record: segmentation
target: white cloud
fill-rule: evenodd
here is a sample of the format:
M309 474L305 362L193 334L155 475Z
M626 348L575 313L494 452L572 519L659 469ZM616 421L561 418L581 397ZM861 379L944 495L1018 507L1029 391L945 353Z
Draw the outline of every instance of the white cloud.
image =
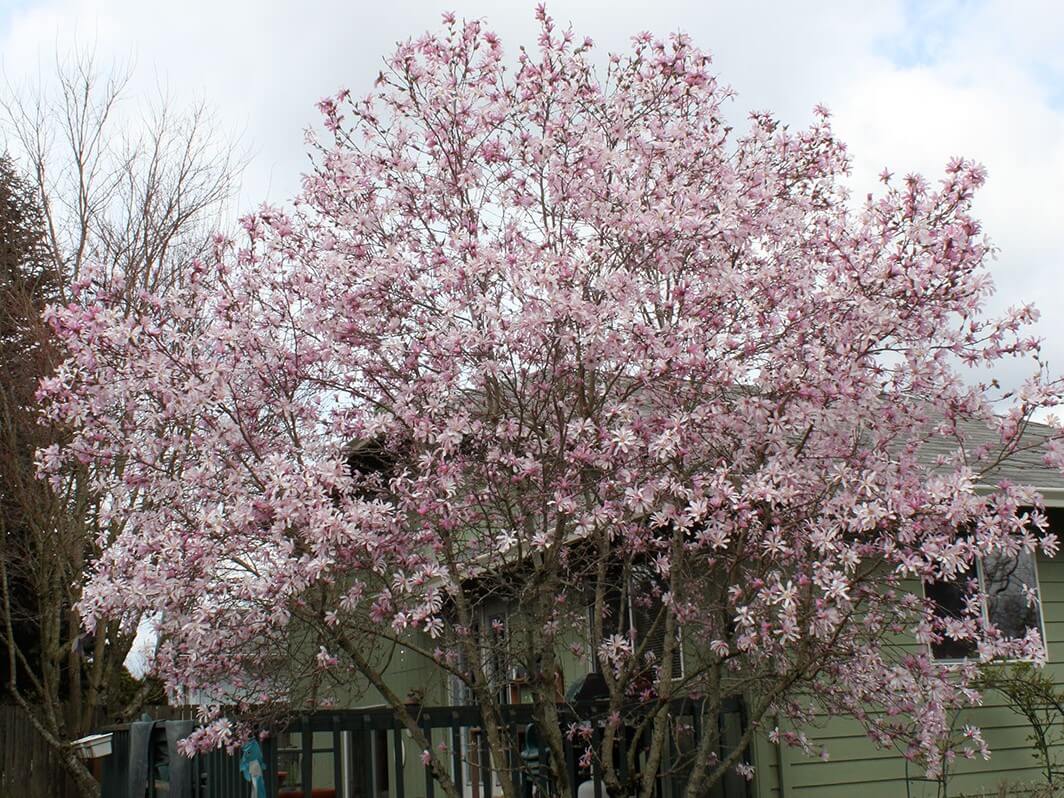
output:
M549 3L550 13L607 49L624 48L631 33L647 28L659 34L680 28L713 53L723 79L739 91L736 116L751 108L771 109L793 124L807 123L812 105L822 101L835 110L837 130L848 144L855 163L854 188L859 195L876 188L875 175L884 165L897 172L919 169L935 180L949 155L961 154L979 159L989 167L990 182L977 203L987 231L1002 250L994 271L1001 290L998 307L1027 297L1039 301L1051 364L1064 373L1064 304L1056 297L1064 276L1064 202L1058 193L1064 181L1064 24L1064 7L1056 2L967 2L960 0L790 3L660 0L652 5L622 0L577 0ZM137 0L44 0L26 3L7 14L1 52L9 76L49 64L56 47L95 39L102 58L136 56L139 90L146 94L160 82L179 98L203 98L216 107L229 130L241 132L254 155L241 198L246 207L263 199L280 202L298 190L299 175L306 167L303 127L316 121L315 100L345 85L357 93L369 87L392 43L438 25L441 10L487 18L510 51L534 40L533 2L503 3L480 0L395 0L387 4L339 0L278 3L226 0L162 3Z
M41 63L47 67L57 46L65 49L75 40L95 42L102 58L137 58L139 88L146 93L159 81L178 94L204 98L220 109L233 130L242 130L259 155L246 183L249 202L266 194L278 201L298 188L298 175L305 165L301 131L317 117L313 105L320 97L346 85L356 91L368 88L394 42L438 26L441 12L452 7L463 16L487 18L511 51L535 41L534 2L505 4L480 0L400 0L387 4L360 2L265 3L248 0L188 0L182 3L147 3L134 0L43 0L10 14L2 48L5 70L14 76ZM853 15L845 2L815 4L812 10L785 4L715 4L661 0L649 16L643 4L582 0L550 4L550 11L562 24L572 22L578 32L592 36L603 49L625 48L630 35L647 27L660 35L679 29L689 32L701 46L712 49L725 79L741 91L740 108L772 108L791 118L804 117L815 102L829 98L847 80L847 70L865 62L877 37L898 27L902 18L892 4L877 4L877 10Z
M935 47L924 50L912 65L898 65L885 60L873 69L853 75L834 102L837 132L850 144L855 163L853 185L863 192L874 188L875 174L885 166L898 173L918 170L935 180L949 156L961 155L979 160L989 168L989 181L976 200L976 212L1000 253L992 269L999 292L990 305L992 311L1033 300L1044 314L1035 331L1046 339L1044 353L1054 371L1064 372L1064 305L1059 298L1064 282L1064 200L1059 189L1064 183L1064 107L1056 101L1064 87L1060 52L1046 31L1062 30L1064 11L1027 4L1026 9L992 2L970 16L958 14L946 32L929 36ZM1011 385L1031 372L1028 363L1004 364L995 372Z

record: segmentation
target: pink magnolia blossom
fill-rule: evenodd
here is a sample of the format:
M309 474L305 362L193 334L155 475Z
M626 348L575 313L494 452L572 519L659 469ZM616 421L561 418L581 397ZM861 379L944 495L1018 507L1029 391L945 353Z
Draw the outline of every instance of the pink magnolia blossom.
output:
M402 43L369 95L341 94L321 101L324 129L312 139L314 165L292 206L249 215L239 241L217 240L176 289L129 308L87 280L72 303L48 311L70 357L39 389L48 415L73 429L68 445L40 453L41 472L60 480L66 468L89 467L120 536L94 567L81 610L90 628L100 617L159 617L158 672L174 690L228 687L227 702L251 711L260 695L295 706L302 682L342 668L368 675L374 641L426 637L425 654L453 674L476 659L475 589L498 573L516 612L538 627L536 657L567 647L587 631L589 585L612 704L675 695L667 658L656 659L607 611L605 573L644 573L631 606L681 631L692 656L682 690L717 701L730 672L758 686L750 722L811 720L810 693L831 713L850 714L882 745L903 744L932 769L941 766L951 710L977 701L968 664L944 669L921 647L900 652L895 637L976 639L981 656L1038 656L1041 639L1006 640L975 610L944 623L910 586L963 573L978 555L1057 549L1034 489L997 480L993 468L1018 448L1033 411L1060 402L1059 386L1039 374L997 406L987 386L967 384L958 369L1038 354L1028 305L988 319L990 246L970 208L986 173L977 163L955 158L935 184L916 175L885 183L862 205L848 198L849 158L820 107L809 129L795 130L760 112L738 133L722 116L729 93L688 38L640 36L599 75L583 45L541 13L539 47L520 51L516 71L505 70L502 46L480 23L445 19L445 32ZM194 746L228 744L229 727L213 722L191 739ZM1048 431L1047 462L1064 465L1064 445ZM803 735L775 732L785 743L819 754ZM707 758L698 767L741 772L744 764ZM959 748L980 753L985 743L971 731ZM484 678L470 682L484 703L494 700ZM539 699L553 701L554 681L539 680Z

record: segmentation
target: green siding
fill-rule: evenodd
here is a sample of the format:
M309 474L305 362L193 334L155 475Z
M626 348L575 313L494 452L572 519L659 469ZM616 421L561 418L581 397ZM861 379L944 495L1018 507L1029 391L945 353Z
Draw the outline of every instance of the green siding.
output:
M389 688L403 699L413 692L421 693L427 705L444 705L449 703L448 682L445 672L438 668L429 660L407 647L398 645L388 654L388 666L383 673ZM426 795L424 769L421 763L421 751L406 732L399 734L402 741L403 776L404 794L409 797L416 798ZM346 707L375 707L384 705L384 698L362 678L354 678L338 690L338 705ZM334 764L332 751L314 754L312 774L314 788L334 788ZM395 796L394 747L395 735L389 730L385 736L387 747L384 757L390 783L388 794ZM332 733L315 733L314 744L316 748L332 748ZM434 644L425 635L414 632L410 642L430 651ZM290 745L297 748L301 746L301 735L293 732ZM378 651L374 656L387 656L384 652ZM442 740L438 731L436 742Z
M809 758L796 749L775 747L763 735L754 740L752 753L756 769L753 793L758 798L849 798L857 794L861 798L936 798L940 785L924 780L921 767L908 764L896 749L878 749L866 736L858 723L848 718L830 718L805 731L814 742L824 744L830 755L828 762ZM957 724L971 723L981 727L993 753L991 760L961 760L954 765L949 781L949 796L992 794L1001 782L1040 782L1043 777L1026 737L1028 729L1021 718L989 694L985 706L961 714ZM1038 558L1038 572L1051 672L1056 682L1064 685L1064 555L1054 559ZM442 705L450 702L447 676L429 661L407 649L397 647L386 674L390 688L403 697L415 690L423 692L427 704ZM406 796L421 797L425 792L423 767L411 741L405 741L404 787ZM375 690L352 681L344 706L372 706L384 703ZM573 656L564 646L561 661L567 687L588 670L588 659ZM331 762L315 762L315 784L320 773L323 785L331 783ZM431 650L432 642L417 636L417 643ZM387 763L393 762L390 733Z
M805 731L811 739L826 746L830 757L827 762L806 757L799 749L779 748L761 738L754 747L757 774L755 794L760 798L848 798L859 794L861 798L933 798L938 795L939 784L925 781L921 767L908 764L896 749L880 749L865 736L858 723L848 718L834 718ZM960 714L957 726L969 723L980 727L991 749L992 759L958 760L951 769L947 787L949 796L993 794L1000 783L1041 783L1045 778L1026 738L1029 730L1020 716L1006 707L992 694L986 696L986 705ZM1049 658L1048 669L1056 682L1064 685L1064 555L1054 559L1038 558L1038 573ZM782 756L782 773L776 762Z

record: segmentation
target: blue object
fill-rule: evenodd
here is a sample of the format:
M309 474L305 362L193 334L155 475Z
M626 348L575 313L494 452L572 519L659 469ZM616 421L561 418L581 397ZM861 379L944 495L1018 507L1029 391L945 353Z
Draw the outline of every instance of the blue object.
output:
M252 784L254 798L263 798L267 796L264 776L265 766L262 751L258 741L251 740L242 745L242 755L240 765L240 769L244 779Z

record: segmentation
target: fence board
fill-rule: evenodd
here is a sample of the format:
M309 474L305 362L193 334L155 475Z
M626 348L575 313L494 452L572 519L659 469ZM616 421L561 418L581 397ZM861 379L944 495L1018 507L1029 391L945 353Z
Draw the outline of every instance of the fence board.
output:
M22 798L77 798L78 792L75 784L63 767L59 756L37 731L23 709L14 705L0 705L0 796L18 796Z

